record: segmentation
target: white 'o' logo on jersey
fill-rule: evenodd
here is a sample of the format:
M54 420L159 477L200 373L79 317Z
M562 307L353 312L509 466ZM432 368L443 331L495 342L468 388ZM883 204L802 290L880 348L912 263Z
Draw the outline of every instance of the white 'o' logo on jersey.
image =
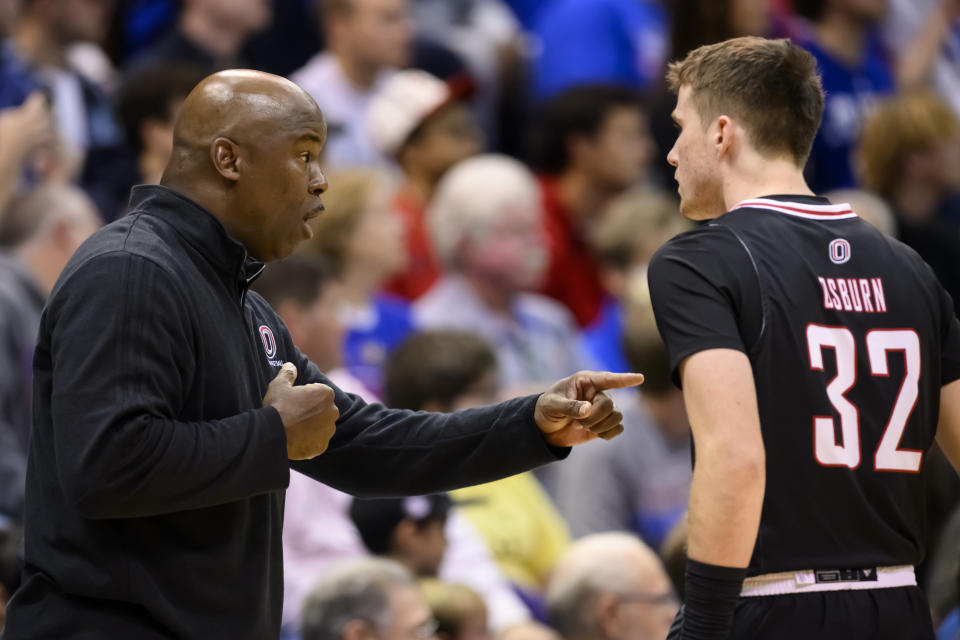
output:
M839 238L831 241L829 245L829 256L831 261L835 264L842 264L848 262L851 256L851 248L850 243L845 239Z

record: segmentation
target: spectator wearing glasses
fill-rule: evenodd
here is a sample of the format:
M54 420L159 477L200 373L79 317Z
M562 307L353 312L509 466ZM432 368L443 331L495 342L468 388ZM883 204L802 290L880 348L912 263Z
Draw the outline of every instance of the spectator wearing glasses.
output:
M548 610L551 622L565 640L659 640L666 636L678 605L669 580L656 554L635 537L621 533L602 533L584 537L571 547L555 569L547 593Z

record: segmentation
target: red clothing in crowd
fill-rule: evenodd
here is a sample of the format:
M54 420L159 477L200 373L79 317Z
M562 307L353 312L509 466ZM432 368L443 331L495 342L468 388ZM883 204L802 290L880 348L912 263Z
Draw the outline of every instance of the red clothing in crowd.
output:
M590 325L598 316L606 294L601 280L599 268L586 241L574 226L571 214L560 200L555 182L551 178L540 176L544 213L544 226L548 240L549 264L542 292L566 305L572 312L581 328Z
M385 287L385 291L408 300L415 300L430 289L441 273L441 268L435 257L426 224L426 207L417 197L402 188L395 194L393 205L395 210L402 220L409 262L406 270L389 281Z

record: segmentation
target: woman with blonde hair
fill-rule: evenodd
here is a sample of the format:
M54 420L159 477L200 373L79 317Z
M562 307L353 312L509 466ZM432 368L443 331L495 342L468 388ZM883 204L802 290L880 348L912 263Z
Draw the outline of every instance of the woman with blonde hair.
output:
M387 356L413 329L410 310L407 302L381 292L385 282L404 269L407 261L402 228L390 205L391 191L386 179L373 170L347 170L328 175L329 188L323 196L325 211L315 222L314 237L304 250L320 253L332 264L338 275L344 305L341 318L347 330L344 342L344 363L349 373L377 395L382 393L382 368Z

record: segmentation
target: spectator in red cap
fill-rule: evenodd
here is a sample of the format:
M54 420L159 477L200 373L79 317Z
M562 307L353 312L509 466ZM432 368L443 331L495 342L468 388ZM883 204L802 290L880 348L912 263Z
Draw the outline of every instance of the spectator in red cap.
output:
M409 260L407 268L387 284L386 291L411 300L418 298L431 287L440 275L440 266L434 255L425 225L425 212L438 183L448 169L461 160L479 153L482 145L482 136L475 117L466 100L473 89L468 85L446 83L423 71L409 70L396 73L372 100L367 113L367 129L374 144L382 153L395 159L403 172L403 180L394 198L394 207L402 220Z

